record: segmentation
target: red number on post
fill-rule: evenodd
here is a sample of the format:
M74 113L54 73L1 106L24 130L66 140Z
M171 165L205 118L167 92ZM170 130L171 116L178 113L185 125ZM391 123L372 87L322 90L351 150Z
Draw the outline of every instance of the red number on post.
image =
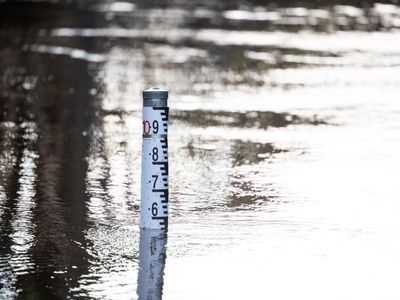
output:
M150 123L149 121L145 120L143 122L143 134L147 134L145 135L149 134L151 128Z

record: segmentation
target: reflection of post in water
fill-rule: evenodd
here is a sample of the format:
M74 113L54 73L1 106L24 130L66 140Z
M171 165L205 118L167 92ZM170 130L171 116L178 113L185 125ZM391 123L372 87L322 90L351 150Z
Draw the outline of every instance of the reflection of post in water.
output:
M138 287L137 292L140 299L162 299L163 280L166 257L166 252L167 234L164 230L146 229L142 228L140 231L139 260L139 264Z

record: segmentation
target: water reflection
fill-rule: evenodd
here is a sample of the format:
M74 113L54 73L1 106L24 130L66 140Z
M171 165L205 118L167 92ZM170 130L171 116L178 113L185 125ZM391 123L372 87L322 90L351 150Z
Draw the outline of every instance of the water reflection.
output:
M2 235L0 249L2 256L0 263L0 270L4 270L0 274L0 280L2 284L0 292L10 297L15 295L18 286L15 285L17 276L23 276L33 270L34 264L30 255L31 249L35 242L35 225L33 221L35 205L36 184L37 154L33 145L37 138L36 128L34 124L30 123L20 124L20 127L16 134L19 139L10 142L6 137L5 142L15 146L15 143L21 142L26 145L20 154L16 157L17 161L15 163L19 166L17 169L18 175L8 177L6 172L1 172L1 177L2 185L5 189L5 193L3 198L0 228L1 232L8 232L7 236ZM15 200L7 205L6 201ZM16 132L10 128L10 132Z
M139 299L162 299L162 295L164 280L164 271L166 260L166 253L167 235L165 231L146 229L140 229L139 263L138 282L138 287L137 292Z
M396 180L399 146L398 104L400 55L399 46L400 9L394 4L371 3L364 7L341 5L334 1L303 2L281 1L277 6L238 1L209 1L198 6L196 1L183 2L171 1L158 6L154 1L140 2L4 2L0 3L0 94L0 298L159 298L184 299L284 297L318 299L331 296L327 279L353 291L354 298L384 298L383 292L398 296L388 284L396 279L389 273L398 266L399 245L392 241L398 234L399 189ZM170 161L171 171L171 224L167 249L165 236L138 230L140 174L141 90L154 85L167 86L171 93ZM362 269L371 264L376 274L384 274L377 280ZM316 295L307 293L316 289L314 282L325 289ZM341 287L332 293L332 298L343 298Z
M172 112L172 116L174 120L184 121L185 122L195 126L222 126L220 125L235 127L243 127L267 129L269 127L282 127L294 124L309 124L316 125L325 124L326 122L315 117L310 118L306 117L301 117L297 115L293 115L286 113L280 113L265 111L230 112L224 111L191 110L189 111L177 110Z
M86 207L85 176L87 168L85 160L89 138L82 133L87 131L93 121L93 103L87 90L94 84L88 71L91 67L85 60L69 63L68 59L49 59L45 57L28 54L23 46L35 39L35 30L46 21L42 19L43 23L39 22L29 28L16 25L14 29L19 32L16 39L4 47L6 52L15 47L8 60L2 61L2 67L5 71L2 82L2 129L1 142L5 169L1 173L2 185L8 201L3 207L6 213L1 216L1 249L2 263L0 267L3 286L1 293L11 297L65 298L71 288L76 285L78 276L87 271L87 254L85 249L86 243L82 229L86 227ZM58 19L60 24L68 18L68 11L63 11L65 18ZM24 21L28 23L32 20L28 18ZM17 9L14 14L19 15ZM6 124L13 124L12 128Z
M276 148L273 144L269 143L263 143L245 142L238 139L232 146L232 155L234 158L233 162L233 166L237 166L255 164L259 164L263 161L278 153L287 152L288 150Z

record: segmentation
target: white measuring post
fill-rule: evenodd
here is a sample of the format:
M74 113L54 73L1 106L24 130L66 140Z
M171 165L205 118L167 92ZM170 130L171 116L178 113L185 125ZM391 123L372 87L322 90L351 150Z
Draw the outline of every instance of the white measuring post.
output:
M167 105L168 91L158 88L151 88L143 91L143 133L142 156L141 196L140 215L140 227L152 229L167 229L168 225L168 203L169 199L168 174L168 140L167 136L168 130L168 114L169 110Z

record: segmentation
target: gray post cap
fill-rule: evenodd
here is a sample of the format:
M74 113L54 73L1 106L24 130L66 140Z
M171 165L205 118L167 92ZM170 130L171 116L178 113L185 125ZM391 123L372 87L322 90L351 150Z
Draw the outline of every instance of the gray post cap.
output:
M168 99L168 91L157 87L153 87L143 91L143 99Z

